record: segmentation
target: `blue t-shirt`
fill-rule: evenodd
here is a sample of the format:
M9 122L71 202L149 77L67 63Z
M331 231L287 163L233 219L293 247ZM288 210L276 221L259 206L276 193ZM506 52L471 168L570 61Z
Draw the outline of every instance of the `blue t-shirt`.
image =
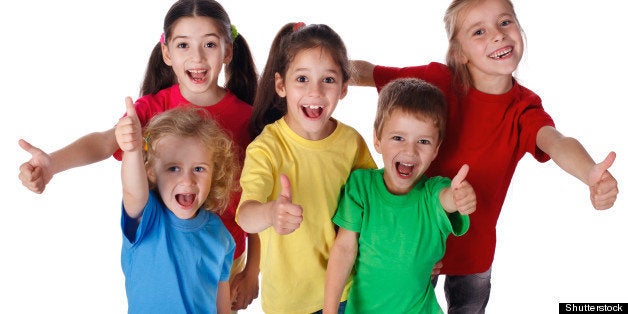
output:
M228 280L235 247L234 240L217 215L201 208L196 217L189 219L180 219L167 209L157 194L151 191L139 225L127 216L123 207L122 218L123 241L121 259L125 282L129 313L216 313L216 302L218 282Z

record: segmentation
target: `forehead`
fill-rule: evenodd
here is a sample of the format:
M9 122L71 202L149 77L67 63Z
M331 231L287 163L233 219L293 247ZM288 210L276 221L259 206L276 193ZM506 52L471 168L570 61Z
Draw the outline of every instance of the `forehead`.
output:
M426 132L431 133L438 133L438 129L436 121L432 118L420 112L409 112L399 109L393 109L388 116L383 122L383 128L384 132L398 132L403 131L409 133L418 133L425 134Z
M191 17L184 17L180 18L173 24L172 29L172 36L204 36L213 34L218 35L222 34L222 29L218 21L212 18L204 16L195 16Z
M315 48L303 49L297 52L292 60L289 65L288 70L294 70L310 68L326 70L327 71L340 71L340 67L335 61L332 56L325 48L321 47L313 47Z
M165 162L170 162L177 161L184 162L188 161L201 162L210 162L213 156L211 148L198 139L193 137L186 137L170 135L165 135L154 142L155 159Z
M475 24L488 20L492 20L500 17L501 16L514 15L513 8L507 1L501 0L482 0L478 1L473 1L460 11L458 18L459 23L464 27L469 27Z

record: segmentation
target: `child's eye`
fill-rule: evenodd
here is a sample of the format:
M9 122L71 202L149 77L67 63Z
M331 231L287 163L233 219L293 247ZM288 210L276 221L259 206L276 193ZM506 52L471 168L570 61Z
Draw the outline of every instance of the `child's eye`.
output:
M182 43L178 43L176 47L179 48L188 48L188 44L184 42L180 42Z
M296 79L297 82L301 82L301 83L309 81L308 80L306 76L298 76Z
M424 145L428 145L431 144L430 140L424 139L422 139L417 142Z
M482 29L479 29L475 31L473 33L474 36L479 36L485 33L486 32Z
M181 169L177 166L170 166L172 167L168 167L167 171L170 172L177 172Z
M511 20L505 20L501 22L500 25L503 26L507 26L513 23L512 22Z
M205 44L205 47L208 48L212 48L217 47L216 43L212 42L209 42Z
M394 141L402 141L403 139L403 137L399 136L395 136L397 135L391 137L393 138L390 138Z
M200 166L196 166L198 167L194 167L193 171L196 172L204 172L205 170L205 168Z
M335 78L331 77L326 77L328 78L324 78L323 81L324 83L328 83L332 84L335 83L336 79L335 81Z

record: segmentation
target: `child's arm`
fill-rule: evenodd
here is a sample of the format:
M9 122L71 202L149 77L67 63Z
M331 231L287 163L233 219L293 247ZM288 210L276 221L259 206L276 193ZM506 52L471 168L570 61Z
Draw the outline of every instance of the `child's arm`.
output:
M231 309L235 311L245 309L251 304L254 299L258 297L259 287L259 273L260 251L260 242L258 234L248 234L247 252L246 255L246 264L244 270L238 274L235 275L230 286L232 302Z
M231 314L230 294L229 281L218 281L218 286L216 302L216 308L218 314Z
M588 186L590 190L590 196L591 202L594 208L600 210L607 209L613 206L618 194L618 188L616 179L610 173L607 169L612 165L616 156L614 152L609 153L605 160L598 164L596 164L581 143L573 138L564 136L552 126L545 126L540 129L537 134L536 143L539 148L549 155L560 168L577 178Z
M134 108L132 100L127 97L126 101L127 115L120 119L115 129L115 135L118 145L124 152L122 160L122 171L123 204L126 214L131 218L136 219L141 216L142 211L148 200L149 189L143 155L143 146L142 129Z
M69 169L94 163L106 159L112 155L118 148L115 137L115 128L110 129L102 132L96 132L85 135L74 142L50 154L48 154L24 140L19 140L19 146L31 155L31 159L23 164L19 167L19 178L24 186L30 190L38 194L43 192L46 186L55 174Z
M265 203L261 203L257 201L249 200L242 203L237 213L237 221L244 231L248 233L258 233L273 225L276 232L283 235L291 233L299 227L303 219L302 214L303 211L301 206L292 203L291 190L290 182L287 176L282 174L280 180L282 189L281 194L276 200Z
M336 238L331 250L328 262L326 274L324 297L324 304L323 313L338 313L338 308L346 283L356 259L358 247L358 233L340 227Z
M366 61L356 60L351 60L350 63L351 78L349 81L349 85L360 86L367 86L374 87L375 85L373 74L374 68L376 66Z
M466 215L473 213L476 208L476 195L473 188L465 179L470 167L464 164L451 182L451 186L442 190L441 191L439 196L441 204L447 213L452 213L457 211L461 214Z

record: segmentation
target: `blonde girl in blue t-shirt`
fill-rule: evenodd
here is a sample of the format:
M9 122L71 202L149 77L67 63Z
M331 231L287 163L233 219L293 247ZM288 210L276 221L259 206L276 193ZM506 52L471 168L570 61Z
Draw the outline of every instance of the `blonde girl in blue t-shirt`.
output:
M331 117L338 103L347 93L349 75L346 49L339 35L326 25L306 25L289 23L281 29L273 42L266 65L259 84L251 120L252 136L257 136L247 149L241 180L242 195L236 216L239 224L246 232L259 233L261 245L261 303L265 313L313 313L322 309L325 274L329 251L336 235L331 219L336 209L340 189L353 169L376 167L366 143L356 130Z
M248 120L252 110L251 105L257 85L257 73L247 41L231 22L229 15L219 2L212 0L180 0L173 3L164 18L163 33L159 41L155 38L156 43L150 56L141 89L141 97L135 103L137 113L142 126L146 125L154 115L179 106L191 104L207 111L232 138L236 143L242 159L244 150L250 141L248 134ZM99 162L113 155L119 160L121 154L112 128L105 131L90 133L54 152L49 154L23 140L19 142L20 146L32 155L31 159L21 165L19 177L24 186L36 193L42 193L55 174L73 168ZM236 241L237 249L231 283L233 310L245 309L258 296L259 254L257 235L246 235L235 223L235 210L239 196L236 191L232 197L234 200L221 217ZM223 70L225 75L225 86L219 85L219 75Z

